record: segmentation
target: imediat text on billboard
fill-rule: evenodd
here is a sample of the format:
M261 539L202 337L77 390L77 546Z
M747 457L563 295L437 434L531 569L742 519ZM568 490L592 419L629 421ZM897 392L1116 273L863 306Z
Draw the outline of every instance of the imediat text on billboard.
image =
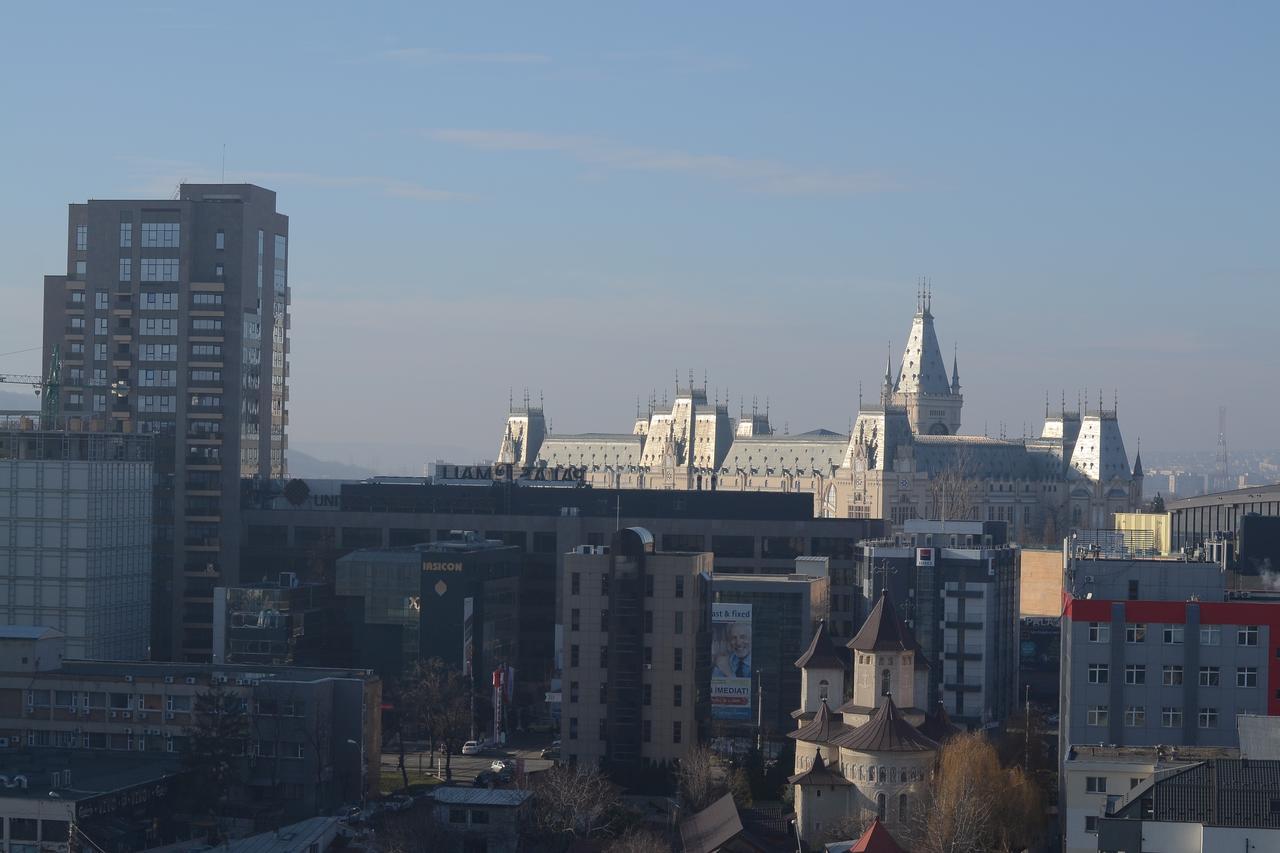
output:
M713 718L723 720L751 720L752 702L752 604L714 603L712 607L712 643L711 706Z

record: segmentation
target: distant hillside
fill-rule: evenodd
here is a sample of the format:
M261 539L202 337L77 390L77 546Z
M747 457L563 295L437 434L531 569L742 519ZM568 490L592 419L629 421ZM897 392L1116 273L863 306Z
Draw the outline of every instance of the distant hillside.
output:
M321 459L291 447L287 453L288 472L291 478L362 479L373 476L377 473L361 466Z

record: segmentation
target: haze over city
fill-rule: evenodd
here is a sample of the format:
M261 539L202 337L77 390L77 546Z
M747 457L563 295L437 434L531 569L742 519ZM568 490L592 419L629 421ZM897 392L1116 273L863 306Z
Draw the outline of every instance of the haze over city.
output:
M1220 404L1229 407L1232 447L1273 448L1280 403L1268 390L1280 268L1273 203L1280 185L1275 155L1274 56L1280 13L1272 4L1238 4L1229 17L1193 4L1029 8L1015 3L888 10L828 3L785 12L761 5L722 7L536 7L292 6L228 3L206 9L126 4L27 5L10 10L4 43L6 191L0 371L39 373L39 343L40 282L65 256L66 204L92 198L172 197L179 182L220 181L245 180L273 188L292 221L291 447L388 471L439 456L482 459L495 453L510 392L542 395L555 432L628 431L638 397L670 392L676 373L707 374L710 393L766 400L779 430L848 429L860 392L873 397L891 344L896 367L914 307L916 280L929 277L944 356L957 344L968 433L1036 433L1048 395L1118 397L1126 441L1157 449L1211 450ZM56 50L36 34L58 31Z

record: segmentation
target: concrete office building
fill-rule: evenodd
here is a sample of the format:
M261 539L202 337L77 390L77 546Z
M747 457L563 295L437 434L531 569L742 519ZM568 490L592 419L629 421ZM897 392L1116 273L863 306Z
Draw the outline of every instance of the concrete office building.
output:
M1236 716L1243 714L1280 715L1280 595L1265 589L1258 579L1225 569L1218 563L1163 559L1106 558L1088 551L1072 552L1067 542L1064 606L1061 628L1060 755L1079 744L1106 743L1121 746L1237 746Z
M283 573L278 580L237 587L216 587L214 593L214 639L213 662L268 665L328 666L351 665L349 648L333 583L301 583L293 573Z
M707 739L710 710L711 648L710 619L712 555L704 552L666 552L657 550L653 536L641 527L618 530L608 547L585 546L565 556L560 615L565 634L561 727L562 755L571 763L622 771L677 760L692 746Z
M147 659L150 640L151 538L153 471L153 444L150 436L35 430L30 422L0 423L0 625L51 627L65 634L68 655L80 658L131 660Z
M745 575L717 572L713 576L712 599L715 604L746 604L751 606L750 663L752 674L752 693L749 719L722 728L726 734L746 735L754 746L758 725L769 738L785 735L793 726L794 698L800 691L800 672L792 663L803 653L818 625L829 620L830 580L826 573L826 560L822 558L797 558L795 573L788 575Z
M121 755L167 759L185 751L200 695L219 689L242 701L250 742L227 797L234 817L262 826L328 812L342 803L377 795L379 781L381 681L368 670L75 660L62 658L60 637L0 634L0 743L50 750L77 750L109 760Z
M1096 853L1099 849L1099 824L1107 813L1108 806L1128 797L1158 775L1163 776L1203 761L1239 757L1239 750L1225 747L1120 747L1108 745L1072 746L1065 760L1060 784L1065 804L1063 819L1065 853Z
M931 664L925 709L940 699L955 722L975 727L1003 721L1018 705L1020 549L1006 540L1006 523L994 522L908 520L902 532L891 539L864 542L858 549L857 570L867 600L872 600L887 588L902 605L903 617L912 628L926 660Z
M212 600L214 586L237 584L240 478L282 478L286 472L288 342L287 217L276 212L274 192L255 186L183 184L174 200L94 200L69 206L66 273L44 277L44 364L58 351L62 360L61 411L94 422L102 431L156 435L160 490L156 515L152 602L153 658L208 662L212 655Z
M521 549L468 531L452 531L452 538L401 548L360 549L338 559L335 588L340 599L353 656L360 665L371 667L392 681L419 660L438 658L471 678L481 693L496 669L506 668L507 691L502 696L476 702L477 724L490 732L497 711L504 733L544 715L543 701L555 670L555 567L528 560Z
M455 531L468 530L522 549L529 565L562 574L564 555L579 545L606 545L618 527L641 526L653 533L659 550L714 551L716 570L739 574L791 574L797 557L827 557L831 579L831 629L846 640L866 613L857 611L852 555L859 540L883 535L885 523L878 519L814 519L810 500L801 494L606 490L594 488L552 488L493 481L487 474L475 485L375 481L337 484L321 480L248 484L243 512L242 566L245 577L275 576L280 571L294 571L303 580L331 577L338 558L359 548L392 548L450 539Z

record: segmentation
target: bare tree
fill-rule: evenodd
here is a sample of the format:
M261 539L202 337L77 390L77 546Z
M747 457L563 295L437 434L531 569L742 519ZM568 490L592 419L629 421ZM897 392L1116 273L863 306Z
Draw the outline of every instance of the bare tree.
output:
M605 853L670 853L672 846L667 840L652 830L642 827L638 827L629 831L608 845L604 849Z
M1002 769L995 749L979 731L958 736L946 742L940 751L937 768L921 808L915 810L918 818L910 833L913 849L923 853L977 853L1018 851L1032 845L1039 837L1043 812L1039 790L1018 768Z
M184 787L185 796L193 813L218 819L224 816L230 790L234 785L244 784L245 758L251 734L247 710L241 696L217 685L208 691L196 694L193 702L191 723L185 730L187 748L182 755L182 767L189 772Z
M827 844L859 839L871 820L871 815L867 813L856 813L847 815L825 827L822 839L822 844Z
M449 667L439 657L424 661L420 661L405 674L400 686L400 765L406 788L408 784L407 770L404 765L404 733L409 732L427 739L433 750L437 741L445 747L445 780L452 779L451 757L469 737L473 719L470 681L457 670Z
M694 746L680 759L676 773L679 790L683 800L686 813L701 811L725 793L724 775L713 752L705 745L699 744Z
M976 511L980 493L979 484L975 476L976 467L970 449L962 445L957 447L950 463L930 479L928 486L930 520L968 520Z
M556 767L536 774L531 786L534 798L534 822L536 830L550 841L566 846L574 840L586 839L605 834L614 819L619 800L617 789L604 775L594 768Z

